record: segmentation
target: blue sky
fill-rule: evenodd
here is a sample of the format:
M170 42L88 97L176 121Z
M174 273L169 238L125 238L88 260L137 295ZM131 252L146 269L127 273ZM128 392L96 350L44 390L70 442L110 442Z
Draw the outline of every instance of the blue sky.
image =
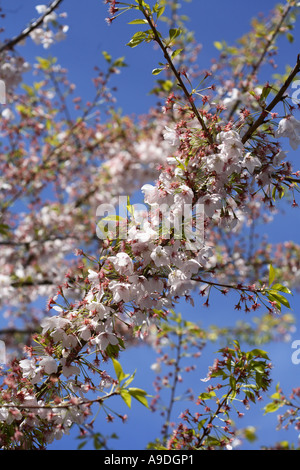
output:
M134 17L122 17L109 27L104 20L107 15L107 6L100 0L64 0L61 10L68 12L68 17L65 21L70 27L66 40L53 47L48 52L34 45L28 39L26 48L20 48L20 52L31 62L38 56L57 55L59 63L69 70L69 79L77 85L75 94L86 100L93 98L93 87L90 80L94 75L93 69L95 65L105 66L101 51L105 50L115 58L125 55L125 60L128 65L116 78L118 106L122 109L124 114L141 114L147 112L154 99L147 94L153 83L152 69L157 66L160 57L148 44L131 50L126 45L137 28L126 24ZM212 42L224 40L232 43L249 29L250 19L260 11L267 12L276 4L273 0L254 0L248 2L237 0L212 0L208 2L194 0L190 3L182 2L182 11L190 17L190 29L195 31L196 38L203 46L200 58L202 68L208 67L212 58L218 55ZM99 430L105 434L116 432L121 439L112 442L114 449L143 449L148 441L158 437L161 423L157 414L153 415L137 403L129 413L119 401L116 405L120 411L128 413L129 419L126 424L107 424L99 419ZM273 373L274 385L278 382L287 387L300 385L300 366L293 365L291 359L291 343L293 339L300 339L300 332L296 332L289 343L271 345L270 356L276 366ZM126 372L132 372L137 369L135 385L151 392L152 382L155 376L150 367L155 359L155 354L148 347L137 351L132 349L125 352L121 360ZM37 17L34 7L38 2L34 0L2 0L0 4L7 16L4 24L7 32L1 38L10 37L20 32L33 16ZM209 310L195 309L188 313L185 304L181 304L181 311L204 324L227 322L234 323L238 318L237 312L233 310L234 301L224 304L223 299L217 298ZM299 242L299 208L291 211L288 207L286 215L278 217L270 226L261 228L268 232L270 241L277 242L285 240L292 240ZM270 444L277 440L287 438L287 433L281 433L281 437L273 431L276 424L276 415L270 415L260 420L261 410L253 410L240 422L241 426L253 424L258 426L259 441L249 448L256 448L261 444ZM283 72L286 64L293 65L298 52L296 45L300 43L300 24L293 45L289 45L286 40L281 40L282 48L278 71ZM194 384L206 375L208 365L211 361L211 353L217 348L213 344L199 365L199 370L193 380ZM78 444L72 433L70 438L54 443L50 448L57 449L74 449ZM299 308L299 297L295 296L292 305L296 313ZM292 152L292 159L296 161L299 157L297 152ZM293 431L291 434L294 441L297 434Z

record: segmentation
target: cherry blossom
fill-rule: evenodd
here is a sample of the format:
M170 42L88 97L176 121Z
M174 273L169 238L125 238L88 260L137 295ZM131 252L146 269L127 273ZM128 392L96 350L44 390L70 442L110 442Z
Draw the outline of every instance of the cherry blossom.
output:
M298 121L294 116L290 116L283 119L279 122L278 127L276 131L276 136L279 137L285 137L289 138L289 143L293 150L297 150L298 147L300 143L300 121Z

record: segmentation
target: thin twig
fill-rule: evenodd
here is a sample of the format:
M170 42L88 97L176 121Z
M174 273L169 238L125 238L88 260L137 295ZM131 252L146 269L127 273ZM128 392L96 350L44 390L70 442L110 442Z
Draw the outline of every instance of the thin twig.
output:
M179 86L182 90L188 101L195 116L199 122L208 139L209 143L213 146L214 142L212 137L208 129L195 104L191 93L187 89L182 79L180 74L177 70L173 63L169 54L168 53L167 49L161 40L159 35L153 23L151 18L148 14L144 8L141 9L153 33L155 40L160 47L169 66L177 80Z
M203 429L202 435L198 438L197 443L197 448L201 448L203 441L205 437L209 436L209 435L211 431L211 427L212 423L216 417L220 414L221 411L223 406L225 405L233 390L231 387L230 389L222 401L219 402L217 409L215 413L211 415L210 419L207 424Z
M282 26L292 7L292 5L288 4L285 9L280 20L268 41L267 42L257 62L252 65L252 70L247 80L247 84L243 87L242 92L246 91L251 81L255 76L263 61L268 51L279 32ZM230 120L241 103L241 100L237 100L231 111L228 119Z
M171 395L166 420L166 425L165 427L163 440L167 442L168 435L168 431L170 424L170 420L173 407L175 400L175 394L176 388L178 381L178 370L179 364L181 357L182 335L183 334L179 333L178 338L178 343L176 347L176 360L174 364L175 371L174 372L174 377L173 384L171 390Z
M9 335L26 334L31 335L37 333L37 330L31 329L25 329L23 330L15 328L9 328L1 330L0 331L0 335Z
M286 91L290 85L293 80L300 71L300 53L297 58L296 64L294 68L281 88L277 94L268 106L264 108L260 115L255 122L251 125L246 133L242 139L242 143L244 144L250 139L253 134L264 122L266 117L283 98Z

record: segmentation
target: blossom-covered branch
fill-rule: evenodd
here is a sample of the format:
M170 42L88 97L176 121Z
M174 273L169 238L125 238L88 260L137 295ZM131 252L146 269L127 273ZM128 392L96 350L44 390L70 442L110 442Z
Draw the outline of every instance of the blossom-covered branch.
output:
M21 33L2 45L0 48L0 54L7 50L11 50L17 45L23 41L40 26L42 25L44 21L53 11L59 7L63 0L53 0L48 7L42 9L42 13L38 19L34 21L25 29Z

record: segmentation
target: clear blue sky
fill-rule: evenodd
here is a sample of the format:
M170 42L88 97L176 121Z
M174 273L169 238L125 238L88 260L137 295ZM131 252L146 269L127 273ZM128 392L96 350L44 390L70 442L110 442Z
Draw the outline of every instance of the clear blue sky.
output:
M61 64L69 70L69 78L77 85L76 94L86 100L93 98L93 88L91 82L94 65L103 66L104 62L101 52L105 50L115 57L125 56L128 67L122 70L122 74L116 77L118 104L125 114L137 114L146 112L153 102L151 97L147 95L153 80L151 72L157 65L158 56L152 54L150 45L132 49L125 46L136 29L126 24L131 18L122 17L114 24L108 27L104 20L107 15L107 6L100 0L64 0L61 10L68 13L67 23L70 27L66 41L62 42L50 49L49 54L57 56ZM204 68L209 65L211 58L218 55L212 42L223 39L231 44L249 29L250 19L260 11L267 12L277 3L272 0L253 0L249 2L238 0L212 0L208 1L194 0L190 3L182 2L182 10L191 18L190 28L195 31L197 40L204 46L200 57ZM119 436L119 441L112 442L114 449L143 449L150 440L158 436L161 423L157 414L153 415L139 404L135 404L130 412L119 402L118 407L121 413L129 414L129 421L124 425L108 425L99 419L99 430L105 434L116 432ZM151 392L152 382L155 376L150 367L156 357L150 348L126 351L121 359L125 372L132 372L137 369L135 385ZM293 365L291 361L291 343L271 345L270 356L275 364L274 373L274 386L278 381L287 387L300 385L300 366ZM6 33L2 37L10 37L20 32L32 17L37 16L34 7L39 2L35 0L5 0L0 3L8 17L5 21ZM258 427L259 440L252 448L256 448L261 444L270 444L287 437L286 433L278 434L273 431L276 425L276 415L270 415L262 420L258 417L263 413L253 408L240 424L242 426L250 424ZM288 211L285 218L279 217L270 227L266 227L271 241L276 242L291 239L299 243L299 210ZM233 324L238 318L237 312L233 310L233 301L225 304L218 298L208 312L195 309L191 314L193 319L198 319L205 324L227 322L229 317ZM283 73L286 63L293 65L298 51L296 45L300 43L300 25L295 37L295 45L289 46L287 41L283 42L282 57L279 61L279 71ZM48 52L28 41L27 47L20 50L31 63L35 56L47 56ZM205 376L212 356L206 353L192 384L196 388L199 379ZM52 449L75 449L78 443L71 434L70 439L64 439L53 444ZM297 295L292 303L296 313L299 308L299 300ZM300 332L296 332L292 339L300 339ZM186 306L182 303L182 312L186 312ZM294 441L297 433L293 432L292 437ZM215 345L208 349L213 353ZM295 152L294 158L300 158Z

